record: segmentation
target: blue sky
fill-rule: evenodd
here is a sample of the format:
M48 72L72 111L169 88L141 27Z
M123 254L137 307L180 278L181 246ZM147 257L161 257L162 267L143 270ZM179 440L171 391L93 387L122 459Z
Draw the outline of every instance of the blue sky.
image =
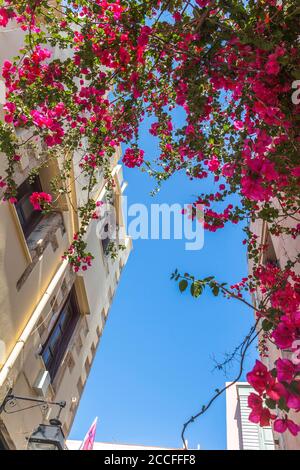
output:
M244 237L241 226L231 225L213 234L205 232L204 248L199 251L185 251L183 240L136 240L127 265L123 271L109 316L71 433L70 438L82 440L95 416L99 417L96 440L103 441L173 447L182 447L180 435L183 422L198 411L210 398L216 388L221 388L227 380L233 379L238 365L234 363L226 378L223 372L214 371L213 355L222 360L224 353L230 352L238 345L253 323L253 312L238 301L215 298L208 290L198 299L193 299L188 293L180 294L176 283L170 281L170 275L174 269L201 277L215 275L220 281L237 282L247 273L246 251L242 241ZM209 187L208 182L190 181L183 174L177 175L165 183L155 199L149 195L155 184L146 174L124 168L125 178L129 183L126 192L129 204L142 202L148 206L152 203L188 203L194 201L194 195ZM202 449L226 449L225 396L219 398L208 412L188 429L187 436L190 448L200 444ZM156 147L143 130L141 137L146 156L151 158L155 156ZM247 357L246 370L252 367L256 353L254 347Z

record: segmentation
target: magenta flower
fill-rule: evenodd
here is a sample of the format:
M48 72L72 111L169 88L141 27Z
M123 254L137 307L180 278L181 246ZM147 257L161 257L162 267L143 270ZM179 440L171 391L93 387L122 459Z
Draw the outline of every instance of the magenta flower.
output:
M299 426L291 420L287 419L276 419L274 422L274 430L279 433L283 433L287 430L289 430L292 435L295 436L300 432L300 426Z
M287 359L283 359L279 358L276 362L277 373L277 377L280 382L285 382L290 383L293 379L296 371L296 367L295 366L291 361Z
M208 162L207 167L208 165L209 170L214 172L219 169L220 163L217 157L214 155Z
M271 425L270 424L270 420L274 419L276 416L272 414L268 408L263 408L263 407L260 409L258 408L252 411L249 416L249 421L258 424L262 427Z
M286 399L287 405L288 407L297 411L300 411L300 395L290 394L289 393L287 400Z
M262 398L258 395L254 393L250 393L248 397L248 406L253 410L261 409L262 407L263 402Z
M277 346L281 349L287 349L291 347L293 342L295 339L295 331L289 326L283 323L280 323L277 327L272 334L272 336Z
M8 13L6 9L2 7L1 9L0 7L0 26L5 27L7 26L9 19Z
M144 160L143 158L144 156L144 152L145 151L136 149L128 148L126 150L122 160L125 165L130 168L139 167L141 166Z
M267 396L271 398L273 400L277 401L282 397L286 396L287 394L285 387L282 384L278 383L275 382L275 379L274 378L270 384L266 386L266 392Z
M48 204L52 202L52 197L50 194L43 192L34 192L30 197L30 201L33 206L34 209L37 210L42 210L42 204Z
M252 371L247 374L247 380L252 387L259 393L263 393L266 389L268 384L272 383L273 379L271 375L264 364L258 360L257 359L254 367Z
M242 121L236 120L238 121L234 121L233 124L234 128L237 130L242 130L244 127L244 123Z
M265 67L267 74L272 75L278 75L279 71L280 73L280 68L279 64L276 60L272 59L268 61Z

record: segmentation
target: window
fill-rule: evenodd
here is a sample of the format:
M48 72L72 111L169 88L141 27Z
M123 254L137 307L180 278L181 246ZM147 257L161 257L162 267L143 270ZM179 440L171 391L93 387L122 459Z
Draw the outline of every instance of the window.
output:
M106 256L108 252L109 243L110 245L109 230L109 224L107 223L104 227L103 231L105 235L102 239L102 246L103 252Z
M30 197L33 192L39 192L42 190L39 178L37 176L34 181L30 184L28 179L24 182L21 185L18 189L17 197L17 201L15 205L16 210L26 239L27 238L41 219L42 219L43 215L41 211L34 210L34 209L30 201Z
M53 380L58 370L64 355L68 347L72 335L80 315L74 288L73 288L59 315L57 320L42 350L42 355L46 368L49 372L51 379Z

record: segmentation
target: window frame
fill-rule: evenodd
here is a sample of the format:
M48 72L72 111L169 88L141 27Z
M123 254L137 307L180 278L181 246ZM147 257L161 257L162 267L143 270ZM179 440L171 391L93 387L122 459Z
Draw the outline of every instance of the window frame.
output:
M15 205L16 212L21 226L25 237L27 239L44 216L41 211L33 209L32 214L28 217L26 216L22 207L22 205L27 199L29 203L29 198L33 192L41 192L42 190L40 179L37 175L33 183L29 183L28 178L19 186L17 196L17 201Z
M44 344L42 348L41 354L40 354L44 362L46 368L50 375L52 381L53 381L58 371L64 356L67 350L72 337L81 315L75 290L74 285L69 294L60 311L57 319ZM55 337L54 335L58 335L55 343L51 345L51 343ZM45 359L46 351L48 354L48 359Z

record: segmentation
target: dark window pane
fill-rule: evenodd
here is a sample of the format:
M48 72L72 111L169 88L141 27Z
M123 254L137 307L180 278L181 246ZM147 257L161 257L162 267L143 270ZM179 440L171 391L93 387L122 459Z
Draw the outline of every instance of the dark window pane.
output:
M101 241L102 241L102 247L104 254L107 254L109 243L110 245L109 230L109 225L108 223L104 226L103 233L103 237Z
M20 202L20 207L24 216L25 220L28 220L33 214L35 212L31 203L29 199L29 197L24 197Z
M47 349L45 349L42 355L46 368L48 368L48 366L50 363L52 359L52 355L48 347Z
M64 332L67 327L71 317L72 317L72 309L70 304L68 303L61 313L59 323L60 323L61 331Z
M58 370L64 355L69 345L70 340L80 315L74 288L73 288L60 314L52 331L43 347L42 356L46 367L50 374L52 380L53 380L57 371Z
M61 339L62 333L59 325L58 324L51 335L51 339L50 337L48 348L49 347L52 353L55 353L55 351Z
M40 182L37 176L35 180L32 184L27 180L18 188L17 201L15 205L19 218L22 227L24 232L25 237L28 237L42 217L41 211L35 211L30 201L30 197L33 192L41 192L41 187Z

